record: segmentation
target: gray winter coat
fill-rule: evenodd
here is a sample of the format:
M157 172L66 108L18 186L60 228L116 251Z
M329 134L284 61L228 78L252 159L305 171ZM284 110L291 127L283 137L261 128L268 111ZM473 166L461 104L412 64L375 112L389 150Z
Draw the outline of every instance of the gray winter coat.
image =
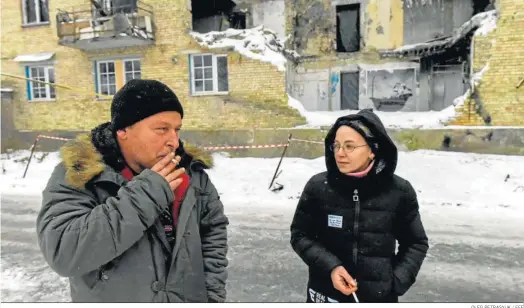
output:
M102 156L91 143L89 136L82 136L61 149L62 161L55 169L43 193L43 205L36 222L40 248L50 267L61 276L70 278L72 302L224 302L226 297L225 284L227 276L227 230L228 221L216 190L206 173L199 166L206 165L195 157L190 161L187 169L192 180L181 206L174 248L172 252L166 237L163 225L158 216L173 203L174 196L168 184L161 176L150 170L145 170L129 182L109 166L103 163Z

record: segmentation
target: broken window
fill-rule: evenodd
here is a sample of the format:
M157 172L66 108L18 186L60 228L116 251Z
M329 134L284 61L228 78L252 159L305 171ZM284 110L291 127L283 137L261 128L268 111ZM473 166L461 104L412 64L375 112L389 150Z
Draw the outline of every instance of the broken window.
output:
M229 16L229 24L230 28L237 29L246 29L246 13L244 12L231 12Z
M338 6L336 8L337 24L337 52L355 52L360 50L360 4L354 4L350 5Z
M245 13L233 11L236 5L232 0L214 0L211 4L206 0L191 0L192 10L192 21L193 31L201 33L206 33L212 31L222 31L231 28L237 28L245 29L246 24Z
M207 54L203 55L191 55L191 87L193 95L204 94L225 94L229 91L228 82L228 70L227 55L218 55Z
M494 0L473 0L473 11L474 9L473 15L475 15L482 12L488 11L494 9Z
M23 12L23 24L32 24L45 23L49 22L48 0L22 0Z

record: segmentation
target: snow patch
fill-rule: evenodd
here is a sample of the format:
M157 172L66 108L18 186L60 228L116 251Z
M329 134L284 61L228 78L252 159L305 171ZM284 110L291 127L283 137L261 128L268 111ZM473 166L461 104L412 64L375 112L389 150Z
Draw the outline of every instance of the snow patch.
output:
M397 174L409 180L417 190L421 204L427 207L446 206L490 209L494 211L524 211L522 201L524 197L524 167L524 156L485 155L479 154L430 151L399 152ZM281 168L282 172L275 181L284 187L277 193L267 189L280 158L231 158L220 153L213 153L215 167L207 171L219 193L226 208L235 204L257 208L267 208L268 206L294 208L307 181L315 174L326 170L324 157L313 159L286 157L282 162ZM26 163L22 160L29 156L29 151L20 151L11 154L10 159L3 155L1 160L5 172L0 177L0 193L30 196L37 196L41 194L55 166L60 160L59 153L54 152L44 157L44 153L36 153L30 166L26 179L21 179Z
M26 54L22 55L18 55L14 60L16 62L37 62L46 61L50 59L54 56L55 52L41 52L43 53Z
M288 94L288 105L293 108L297 110L302 116L307 117L308 113L306 109L304 107L301 102L295 99Z
M466 100L470 98L473 90L479 85L481 80L483 76L489 68L489 64L486 64L484 68L480 72L473 74L473 75L470 81L470 89L467 90L464 95L461 96L454 99L453 105L448 107L441 111L444 115L445 113L447 118L445 122L448 122L458 116L456 112L457 108L458 108L464 105Z
M496 29L497 27L497 23L498 17L496 13L496 11L485 12L488 13L486 18L481 21L480 26L475 32L475 36L485 36Z
M213 31L203 34L195 32L189 33L201 46L214 49L219 48L232 48L237 52L249 58L271 63L277 67L281 71L285 71L287 60L289 58L299 58L296 52L285 49L284 44L284 40L280 40L274 31L266 29L261 25L251 29L237 30L239 29L228 29L224 31Z
M404 0L405 5L406 3L407 8L411 8L416 4L420 6L426 5L427 4L431 5L433 1L434 0Z

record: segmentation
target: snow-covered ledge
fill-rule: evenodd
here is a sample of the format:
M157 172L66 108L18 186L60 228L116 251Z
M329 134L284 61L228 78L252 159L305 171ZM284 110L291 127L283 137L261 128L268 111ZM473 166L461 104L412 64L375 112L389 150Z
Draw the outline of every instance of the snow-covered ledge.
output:
M254 28L241 30L235 29L228 29L224 31L214 31L203 34L191 31L190 35L203 47L214 49L230 48L243 55L249 58L273 64L281 71L286 71L286 64L288 59L296 60L300 56L294 51L289 50L284 47L285 41L279 39L274 31L266 29L261 25Z

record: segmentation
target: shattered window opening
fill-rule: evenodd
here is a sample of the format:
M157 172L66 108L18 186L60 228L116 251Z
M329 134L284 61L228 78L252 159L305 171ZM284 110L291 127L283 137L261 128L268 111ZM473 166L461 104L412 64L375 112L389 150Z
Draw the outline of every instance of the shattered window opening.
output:
M230 28L235 29L246 29L246 14L242 12L232 12L229 16L229 20Z
M242 29L246 29L246 13L235 9L236 3L230 0L214 0L211 5L205 0L192 0L191 2L192 12L192 30L199 33L207 33L213 31L223 31L229 28Z
M32 94L31 101L48 100L52 100L56 98L55 89L51 85L43 83L37 82L30 82L30 91ZM38 81L53 83L55 82L54 73L54 66L30 66L29 69L29 78Z
M48 0L22 0L23 20L23 24L26 25L44 23L49 23L49 17Z
M337 44L337 52L355 52L360 50L360 4L354 4L350 5L338 6L336 8Z
M229 90L228 83L228 76L227 55L200 54L200 55L191 55L191 71L192 95L207 94L227 94Z

